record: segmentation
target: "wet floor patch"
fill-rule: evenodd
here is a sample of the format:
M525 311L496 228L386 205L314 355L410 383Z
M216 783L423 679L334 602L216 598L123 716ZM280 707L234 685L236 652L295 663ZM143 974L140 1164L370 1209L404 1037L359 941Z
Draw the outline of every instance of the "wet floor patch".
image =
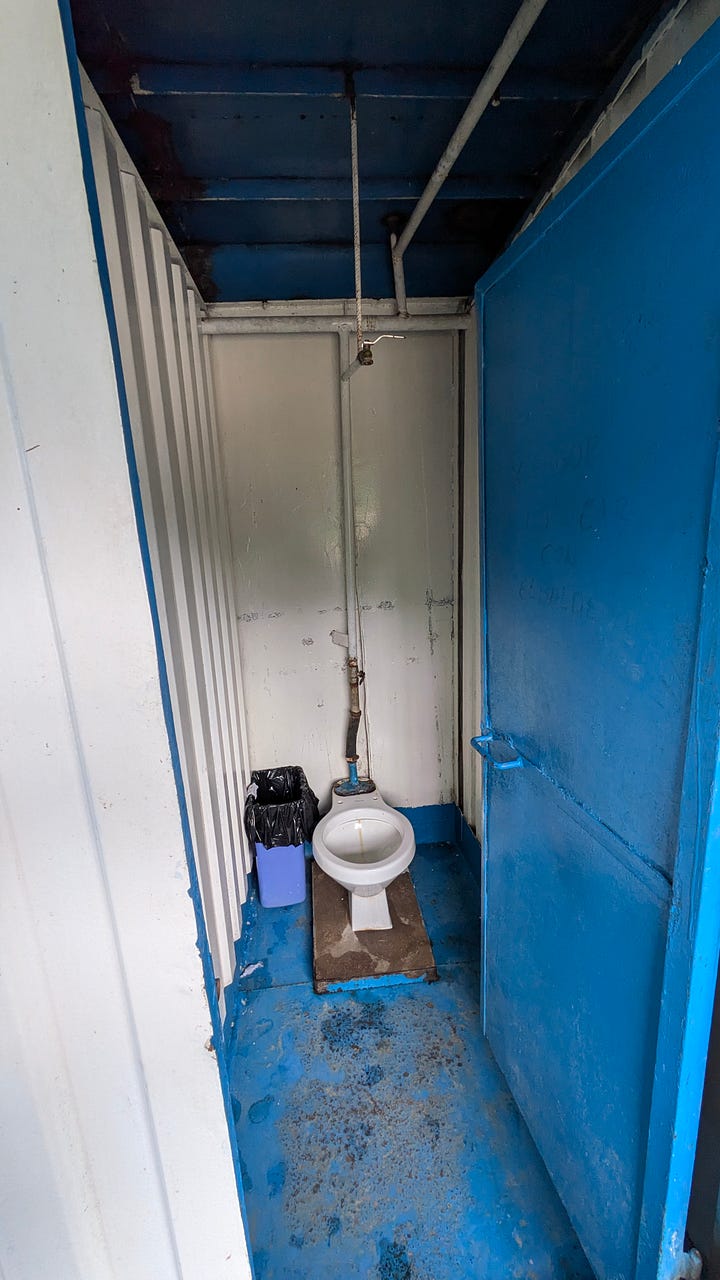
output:
M256 1280L336 1280L340 1276L384 1280L444 1280L449 1277L591 1280L590 1271L529 1136L481 1034L476 930L462 918L452 919L447 904L476 922L477 893L463 863L451 851L420 847L414 866L416 885L440 967L440 981L435 984L319 996L313 992L309 971L305 982L240 989L231 1077ZM285 971L296 975L298 966L285 956ZM269 970L280 973L282 965L270 954ZM273 931L259 932L255 942L267 942Z

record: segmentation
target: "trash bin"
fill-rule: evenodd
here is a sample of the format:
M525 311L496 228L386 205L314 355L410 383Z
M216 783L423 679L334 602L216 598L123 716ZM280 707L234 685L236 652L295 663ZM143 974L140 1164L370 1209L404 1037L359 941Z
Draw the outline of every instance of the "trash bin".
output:
M253 771L247 792L245 810L245 827L249 840L255 844L260 902L263 907L284 906L302 902L306 895L306 883L304 842L310 840L319 819L318 800L310 788L303 770L296 765L277 768Z

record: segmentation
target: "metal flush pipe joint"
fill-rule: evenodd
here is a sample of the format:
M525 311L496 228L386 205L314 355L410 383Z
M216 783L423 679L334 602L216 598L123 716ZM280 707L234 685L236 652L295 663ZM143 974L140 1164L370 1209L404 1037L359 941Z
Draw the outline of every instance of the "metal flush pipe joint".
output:
M364 675L359 669L357 658L348 657L348 679L350 700L349 717L346 740L346 759L348 764L357 766L358 755L357 750L357 739L359 726L361 718L361 712L359 698L359 687Z
M365 341L357 356L341 373L341 381L347 382L359 368L371 366L374 362L372 347L384 339L393 339L404 340L406 334L384 333L375 338Z

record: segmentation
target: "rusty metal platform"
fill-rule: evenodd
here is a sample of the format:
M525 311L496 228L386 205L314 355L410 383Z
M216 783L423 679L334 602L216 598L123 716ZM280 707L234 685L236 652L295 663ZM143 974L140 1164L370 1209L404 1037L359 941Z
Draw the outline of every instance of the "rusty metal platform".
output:
M313 986L318 995L331 992L436 980L438 976L431 945L410 875L406 871L389 886L387 894L393 929L353 933L350 923L348 892L312 862L313 941Z

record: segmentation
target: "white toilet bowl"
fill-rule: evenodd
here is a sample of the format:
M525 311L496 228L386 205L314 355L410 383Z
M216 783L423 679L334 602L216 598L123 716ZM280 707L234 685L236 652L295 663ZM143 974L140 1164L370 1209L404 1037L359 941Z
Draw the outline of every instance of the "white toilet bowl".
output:
M339 796L333 791L331 811L320 821L313 834L313 856L322 870L346 889L350 896L351 927L355 931L392 928L386 893L387 886L408 867L415 854L415 839L412 827L408 819L385 803L376 789L367 795Z

